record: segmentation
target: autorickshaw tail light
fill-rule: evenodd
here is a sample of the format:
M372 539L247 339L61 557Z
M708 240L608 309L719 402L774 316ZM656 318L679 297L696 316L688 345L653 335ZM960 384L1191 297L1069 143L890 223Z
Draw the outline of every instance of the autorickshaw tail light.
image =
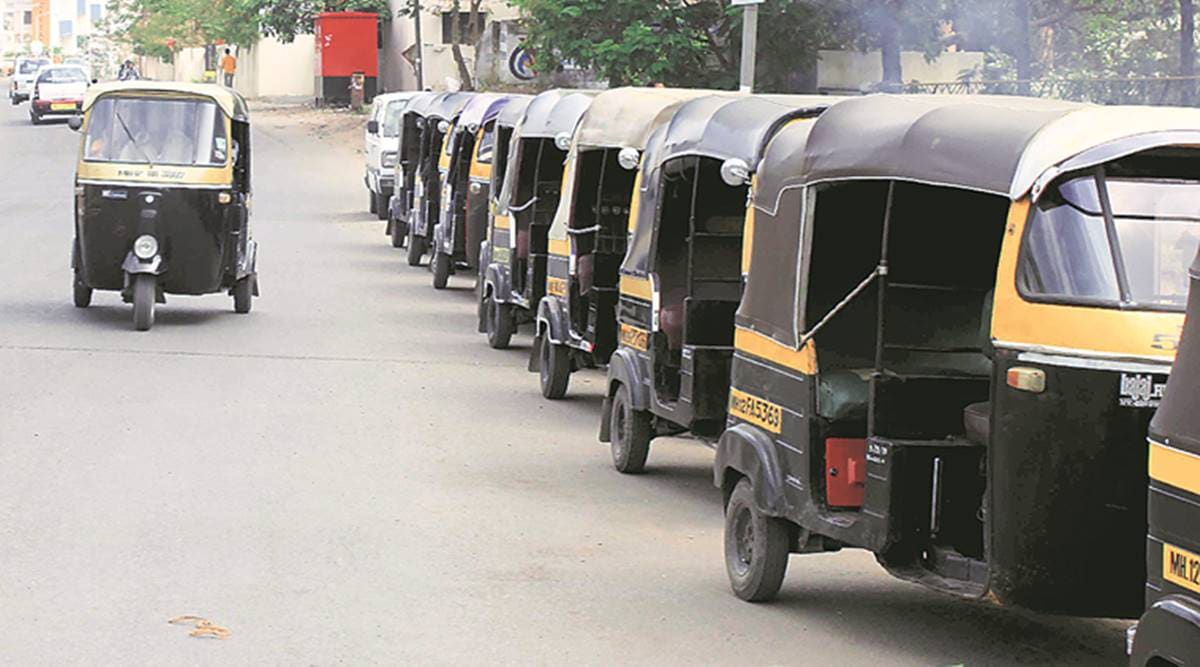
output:
M1014 367L1007 370L1006 376L1007 384L1012 388L1033 393L1041 393L1045 391L1046 383L1045 372L1040 369L1024 367Z
M221 204L227 204L231 203L232 199L231 193L223 192L218 194L218 202Z

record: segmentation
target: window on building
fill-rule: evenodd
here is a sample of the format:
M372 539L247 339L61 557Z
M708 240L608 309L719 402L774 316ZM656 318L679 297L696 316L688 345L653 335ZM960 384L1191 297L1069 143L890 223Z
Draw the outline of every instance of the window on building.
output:
M91 4L90 7L90 20L93 22L97 22L101 20L103 16L103 6L99 4Z
M472 44L472 25L474 25L474 33L476 40L483 32L486 15L483 11L474 13L464 11L458 14L459 24L459 36L458 43L463 44ZM447 11L441 14L442 24L442 42L446 44L453 43L452 35L454 22L452 13Z
M64 38L68 37L73 36L73 22L68 20L69 21L59 21L59 35Z
M85 15L87 10L87 0L76 0L76 16L80 17Z
M27 10L23 12L23 24L27 26L32 24L32 10Z

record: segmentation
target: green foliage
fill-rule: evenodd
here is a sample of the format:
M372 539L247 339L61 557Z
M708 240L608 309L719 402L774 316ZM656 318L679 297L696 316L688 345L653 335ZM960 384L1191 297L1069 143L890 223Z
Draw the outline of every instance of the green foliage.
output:
M379 14L381 22L390 20L390 10L387 0L248 0L256 5L260 28L264 35L275 37L286 43L292 42L298 34L310 34L313 30L313 22L317 14L324 12L374 12Z

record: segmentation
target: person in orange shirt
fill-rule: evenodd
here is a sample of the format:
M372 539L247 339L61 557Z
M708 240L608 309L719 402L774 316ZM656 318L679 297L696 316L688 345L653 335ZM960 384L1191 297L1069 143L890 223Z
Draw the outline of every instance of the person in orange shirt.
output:
M237 65L237 59L232 54L230 49L226 47L224 57L221 59L220 66L224 79L224 86L232 88Z

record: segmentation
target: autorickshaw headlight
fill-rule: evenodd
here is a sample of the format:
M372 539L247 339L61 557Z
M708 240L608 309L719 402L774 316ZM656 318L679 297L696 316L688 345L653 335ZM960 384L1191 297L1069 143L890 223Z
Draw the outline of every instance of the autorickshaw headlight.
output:
M381 166L384 168L393 168L396 166L398 153L395 151L386 151L382 153L381 160Z
M618 162L621 167L627 170L633 170L637 169L640 159L640 153L637 149L627 147L621 149L618 154Z
M158 243L155 237L148 235L141 235L135 241L133 250L136 257L143 260L150 260L158 254Z
M449 122L445 120L443 120L438 123L437 128L441 134L445 134L449 131L451 126Z

